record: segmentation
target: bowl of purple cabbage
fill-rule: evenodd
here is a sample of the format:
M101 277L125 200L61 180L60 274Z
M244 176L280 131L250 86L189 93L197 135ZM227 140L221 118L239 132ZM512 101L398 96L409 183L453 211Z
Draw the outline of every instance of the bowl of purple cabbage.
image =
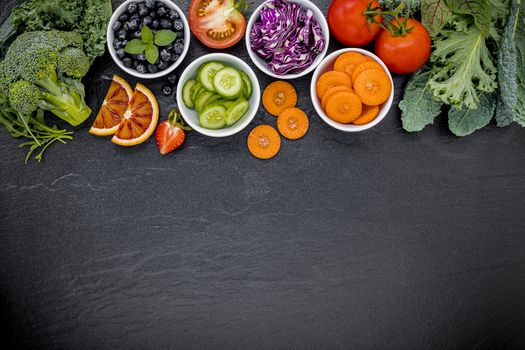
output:
M247 50L253 62L260 70L273 77L280 79L294 79L305 75L313 71L323 59L327 53L329 42L329 27L323 14L317 6L308 0L268 0L258 7L251 16L247 29L246 42Z

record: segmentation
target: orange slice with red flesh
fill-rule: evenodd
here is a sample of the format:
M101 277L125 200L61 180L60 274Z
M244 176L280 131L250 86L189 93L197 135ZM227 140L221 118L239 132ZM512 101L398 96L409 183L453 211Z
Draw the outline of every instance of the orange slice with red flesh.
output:
M153 93L142 84L137 84L129 103L127 110L126 110L115 134L112 139L112 142L121 146L132 146L140 144L146 141L154 132L158 122L159 114L159 109L157 101Z
M103 103L93 124L88 133L99 136L106 136L113 135L118 129L123 116L126 111L133 92L133 91L127 82L122 78L116 75L114 75L108 91Z

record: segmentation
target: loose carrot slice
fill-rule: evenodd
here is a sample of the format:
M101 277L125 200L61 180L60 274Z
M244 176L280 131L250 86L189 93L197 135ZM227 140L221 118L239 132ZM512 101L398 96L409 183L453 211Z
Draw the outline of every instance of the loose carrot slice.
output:
M374 120L377 116L379 113L379 106L373 106L363 105L361 116L357 119L352 122L353 124L358 125L362 125L367 124Z
M267 86L263 93L263 105L268 113L274 116L278 116L282 110L295 106L297 102L297 95L296 91L293 86L289 83L284 81L275 81Z
M354 70L358 65L370 59L366 56L356 52L347 52L340 55L336 60L334 64L334 70L346 73L350 78Z
M307 132L309 128L309 120L305 112L298 108L293 107L283 110L279 115L277 121L277 127L282 136L288 139L293 140L299 139L303 137Z
M391 82L387 74L383 70L364 70L355 80L355 92L359 97L363 104L370 105L370 106L379 105L385 102L389 97L392 91Z
M383 68L380 64L373 60L369 60L362 63L357 66L354 70L351 77L353 84L357 78L357 76L363 72L363 71L371 69L383 70Z
M321 103L323 110L326 110L326 102L327 104L329 98L331 97L336 93L344 91L350 92L354 93L353 89L347 86L337 86L328 90L324 95L322 99L322 103Z
M273 157L279 152L281 145L281 140L279 135L275 129L269 125L259 125L252 130L248 136L247 145L250 152L254 157L261 159L268 159Z
M326 107L326 113L328 117L335 121L340 123L347 124L352 122L358 118L361 114L362 110L362 105L361 101L357 95L353 93L347 92L339 92L331 97L328 101Z
M325 93L330 89L337 86L345 86L352 87L352 83L349 77L345 73L336 71L330 71L321 75L316 84L316 91L319 98L322 99Z

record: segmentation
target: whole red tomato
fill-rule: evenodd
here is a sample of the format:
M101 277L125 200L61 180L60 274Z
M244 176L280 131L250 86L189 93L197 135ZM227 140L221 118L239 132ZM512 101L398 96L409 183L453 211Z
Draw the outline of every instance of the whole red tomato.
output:
M387 30L383 29L380 33L375 43L375 51L378 57L382 59L390 71L399 74L406 74L413 73L424 65L430 56L431 50L431 38L427 29L419 22L413 19L406 19L406 28L409 32L404 35L396 35ZM405 19L400 17L398 21L393 21L394 26L403 25Z
M367 16L363 13L369 9L379 8L380 6L377 0L334 0L330 6L328 13L328 22L331 34L340 42L348 46L365 46L374 40L377 36L381 28L375 23L367 24ZM382 16L378 15L373 18L378 22L382 24Z

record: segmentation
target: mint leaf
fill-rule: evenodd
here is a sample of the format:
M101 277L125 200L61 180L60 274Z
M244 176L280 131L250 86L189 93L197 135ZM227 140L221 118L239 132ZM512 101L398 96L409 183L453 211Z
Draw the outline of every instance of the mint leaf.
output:
M141 32L141 36L142 40L145 44L149 44L153 43L153 33L149 27L145 25L142 28Z
M439 33L444 26L449 20L452 14L445 1L446 0L421 0L421 8L422 24L427 28L429 32L433 37Z
M486 36L490 35L491 19L490 12L490 8L487 0L447 0L447 4L449 8L453 13L473 16L476 25L481 32Z
M154 41L156 45L161 46L166 46L170 44L176 39L177 35L176 33L170 30L163 29L165 30L163 30L158 31L155 35L155 37Z
M146 47L145 52L146 59L150 64L154 64L157 62L159 55L159 51L157 47L155 45L151 44Z
M126 53L133 54L139 54L145 51L145 46L141 39L131 39L133 40L129 41L124 50Z
M473 133L475 131L484 127L490 123L494 115L495 107L495 93L488 94L486 93L482 93L479 97L479 106L474 109L463 107L461 109L451 108L448 114L449 120L448 119L449 129L457 136L466 136Z
M401 119L404 129L409 132L416 132L420 131L426 126L433 123L434 119L440 114L442 103L434 99L429 89L428 82L431 74L427 67L425 67L414 75L406 86L403 100L399 104L402 114Z

